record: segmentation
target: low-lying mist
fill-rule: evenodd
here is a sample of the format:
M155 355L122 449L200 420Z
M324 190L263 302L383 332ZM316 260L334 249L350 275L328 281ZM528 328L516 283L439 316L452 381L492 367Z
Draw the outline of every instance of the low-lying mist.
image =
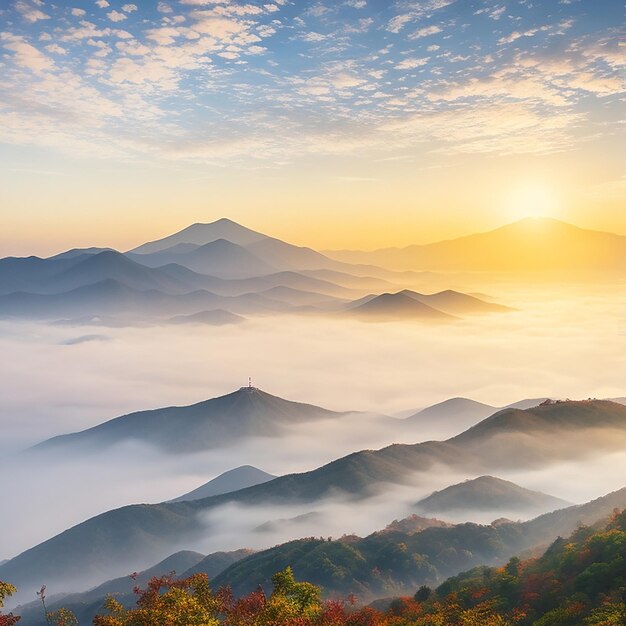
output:
M399 434L374 415L421 408L450 397L463 396L498 406L529 397L623 397L626 377L626 335L622 332L626 294L597 288L583 292L510 289L502 301L518 309L512 313L472 318L439 327L417 323L371 323L290 316L260 317L235 326L214 327L197 325L92 329L0 320L0 350L3 355L0 382L0 472L11 478L3 485L2 506L11 512L0 521L0 559L9 558L76 523L108 509L136 502L158 502L173 498L238 465L251 464L275 475L309 470L355 450L380 447L402 439L407 443L446 438L456 433L454 425L427 424L410 433ZM229 392L246 383L250 375L255 385L274 395L342 411L354 410L367 412L340 420L308 423L278 439L262 438L244 440L236 446L183 457L171 456L133 442L85 458L20 455L21 450L51 436L79 430L134 410L189 404ZM213 511L206 521L211 530L201 544L184 547L204 552L243 547L262 548L290 538L311 535L367 534L410 512L410 505L434 490L474 476L439 470L412 487L392 489L358 505L338 499L311 506L245 508L231 506ZM498 476L577 503L623 486L626 452L525 471L512 470ZM278 523L257 529L267 522L290 519L315 512L295 523ZM488 513L473 520L490 521Z

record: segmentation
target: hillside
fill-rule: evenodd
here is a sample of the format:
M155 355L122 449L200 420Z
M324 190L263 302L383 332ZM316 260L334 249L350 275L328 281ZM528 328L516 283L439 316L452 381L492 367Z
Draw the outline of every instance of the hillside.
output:
M72 450L80 454L88 454L95 450L129 440L134 440L153 445L169 453L187 453L214 448L251 436L268 437L278 437L285 426L316 420L339 418L342 414L311 405L284 400L253 387L244 387L232 393L188 406L163 408L133 413L115 418L92 428L79 432L55 437L35 446L31 451Z
M312 538L297 540L256 553L227 568L214 581L214 586L228 585L239 595L249 593L259 584L267 588L274 572L291 565L296 578L321 586L327 595L333 597L355 594L364 600L396 594L412 593L421 585L432 585L455 573L476 565L499 565L515 554L542 543L549 543L559 535L566 535L573 531L572 521L593 522L612 513L614 508L621 507L626 500L626 488L588 504L570 508L551 514L551 523L538 532L542 518L528 522L491 525L482 525L467 523L446 527L435 523L416 532L390 529L362 538L350 536L332 540Z
M412 445L394 445L375 451L367 450L349 455L309 472L288 475L235 492L189 502L127 506L99 515L60 534L19 555L0 567L0 579L10 580L19 585L32 584L32 577L55 581L63 589L74 583L77 577L86 585L88 580L101 581L121 573L129 567L135 569L171 554L184 538L189 546L207 531L199 522L198 515L226 503L258 504L315 502L331 493L358 499L363 499L392 484L414 484L420 480L420 474L443 465L467 472L495 473L502 467L528 468L529 464L552 463L556 460L580 459L585 454L594 454L623 449L626 432L626 406L596 400L592 402L551 404L527 411L512 411L517 418L512 423L504 410L461 435L444 442L430 442ZM556 530L556 535L566 514L559 512L556 521L538 519L532 536L535 543ZM572 507L571 523L575 526L584 509ZM493 445L498 433L506 435L507 446Z
M403 419L401 423L403 428L411 428L421 425L432 426L432 424L443 425L449 425L458 432L471 426L497 412L498 408L466 398L451 398L421 410Z
M525 513L532 513L537 514L572 505L561 499L539 492L526 489L514 483L490 476L482 476L475 479L452 485L421 500L416 505L417 509L424 514L444 515L446 513L456 512L470 515L474 512L483 511L494 513L516 512L520 514Z
M88 591L81 593L60 594L47 599L48 610L53 611L64 608L72 611L80 624L91 624L95 615L102 612L104 602L107 596L112 595L126 607L134 606L137 598L133 591L136 586L146 586L151 577L173 574L183 577L203 571L212 579L229 566L241 559L250 555L252 551L243 549L231 552L218 552L206 556L196 552L184 551L173 554L157 564L145 570L110 580ZM41 603L37 600L17 608L16 612L21 615L20 626L46 626L42 616Z
M558 537L539 558L523 560L514 557L502 568L479 567L449 579L436 590L436 596L423 606L423 612L434 621L437 615L441 615L454 604L467 613L478 606L489 607L489 613L503 620L515 618L515 623L521 626L558 624L562 626L617 626L626 623L626 607L624 603L624 590L626 586L626 512L613 514L607 523L597 523L592 527L581 527L566 539Z
M267 482L277 477L250 465L244 465L221 474L208 482L189 492L171 500L171 502L175 502L195 500L236 491Z

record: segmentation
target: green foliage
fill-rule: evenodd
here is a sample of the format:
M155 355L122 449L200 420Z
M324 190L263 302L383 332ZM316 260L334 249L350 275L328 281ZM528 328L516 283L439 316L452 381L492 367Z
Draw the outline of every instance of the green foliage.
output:
M446 605L451 597L462 606L470 609L487 602L501 615L514 623L535 626L577 626L581 624L626 624L623 618L623 599L626 592L626 514L616 512L604 528L579 527L568 540L559 539L552 544L541 558L524 561L514 557L501 569L480 567L449 579L437 589L438 600Z

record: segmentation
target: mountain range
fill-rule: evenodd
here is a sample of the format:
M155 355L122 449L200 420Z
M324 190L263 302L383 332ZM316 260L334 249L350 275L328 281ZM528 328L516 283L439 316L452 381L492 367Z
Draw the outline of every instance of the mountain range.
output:
M415 515L391 523L385 528L364 537L349 534L338 538L307 538L286 542L258 552L247 550L212 554L204 558L199 553L184 551L176 553L137 575L133 581L127 576L108 581L87 592L58 595L49 599L49 609L70 608L79 618L80 623L89 623L95 614L100 613L107 594L112 594L125 606L131 606L137 598L129 590L135 583L143 587L150 577L173 573L180 579L201 571L208 574L212 588L230 587L238 597L260 587L271 590L271 577L277 571L291 566L297 579L310 581L320 586L327 597L344 597L355 594L360 601L369 601L382 596L411 594L421 585L436 585L446 578L478 565L501 565L513 555L531 549L542 550L559 536L566 536L582 524L595 524L626 504L626 487L585 504L566 507L540 516L526 522L499 520L487 525L469 523L451 524ZM45 626L38 601L18 608L24 626Z
M43 578L67 586L77 579L100 581L134 563L134 567L142 566L147 558L163 558L177 549L187 547L211 530L201 522L201 515L229 502L246 506L312 503L331 496L346 499L363 499L392 484L410 486L426 479L432 468L446 466L455 470L473 474L496 473L501 469L542 467L560 460L578 460L586 454L600 454L623 449L626 438L626 406L608 401L549 402L528 410L504 409L451 439L410 445L395 444L379 450L365 450L348 455L312 471L284 476L241 490L198 500L150 505L130 505L98 515L17 556L0 567L0 579L10 580L18 585L31 584ZM304 420L309 416L309 408L304 408ZM168 424L167 412L163 424Z
M568 272L603 272L613 274L626 272L626 237L610 233L582 229L555 219L539 218L527 218L491 231L424 245L413 245L403 248L387 248L367 252L357 251L326 251L327 255L334 259L350 263L368 263L396 270L403 270L517 272L536 272L545 271Z
M357 316L363 319L442 321L454 317L511 310L485 299L449 289L425 295L412 289L416 283L443 283L449 279L446 273L437 275L406 272L406 268L443 271L534 271L546 269L614 273L626 268L626 237L580 229L554 220L526 220L491 231L441 243L365 253L332 253L333 258L309 248L296 246L252 230L224 218L209 224L194 224L174 234L123 253L107 248L73 249L50 257L0 258L0 317L26 317L46 319L133 315L146 319L178 316L177 323L185 323L185 317L218 309L236 314L321 312Z

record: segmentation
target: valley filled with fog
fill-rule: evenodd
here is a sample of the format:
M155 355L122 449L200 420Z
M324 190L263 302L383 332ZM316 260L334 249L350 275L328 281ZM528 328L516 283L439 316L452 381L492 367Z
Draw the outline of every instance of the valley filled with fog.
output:
M526 398L613 398L622 395L626 365L626 296L618 284L512 285L501 279L469 286L516 310L505 315L485 315L437 325L403 322L374 323L283 314L259 316L240 324L217 327L199 325L108 328L61 326L49 323L18 320L0 320L0 352L16 356L4 362L0 393L3 400L2 470L11 472L12 479L3 488L3 500L11 505L12 515L4 519L0 556L5 559L99 512L131 503L167 501L238 465L251 464L275 475L306 471L357 450L452 437L469 426L461 420L431 421L400 429L379 416L404 416L451 397L467 397L499 408ZM47 458L20 452L46 438L88 428L114 417L139 410L190 404L225 394L247 384L248 375L260 389L277 396L338 411L360 411L342 418L301 424L274 438L255 437L217 449L181 457L164 453L132 440L98 453ZM248 520L241 526L220 523L203 550L262 546L315 531L330 534L371 531L405 514L419 497L473 475L446 470L397 493L391 489L386 506L366 505L380 513L359 515L360 524L349 523L353 504L331 503L337 510L324 521L279 526L268 533L253 533L254 527L273 519L294 517L310 510L306 506L287 511L262 509L233 517ZM624 467L625 454L557 464L546 471L511 471L505 478L578 503L622 486L615 466ZM218 521L231 516L214 514Z

